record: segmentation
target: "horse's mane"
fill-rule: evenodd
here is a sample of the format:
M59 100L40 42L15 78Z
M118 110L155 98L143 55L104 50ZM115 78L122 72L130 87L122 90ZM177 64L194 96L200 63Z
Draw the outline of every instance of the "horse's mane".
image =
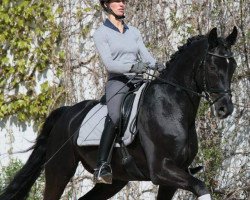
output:
M171 63L173 63L182 52L195 42L200 40L203 39L207 38L207 36L203 35L198 35L196 36L195 36L188 38L186 43L183 45L178 47L178 50L170 56L170 60L166 62L166 69L162 71L162 74L161 72L160 77L165 77L163 76L167 75L169 67L170 67Z

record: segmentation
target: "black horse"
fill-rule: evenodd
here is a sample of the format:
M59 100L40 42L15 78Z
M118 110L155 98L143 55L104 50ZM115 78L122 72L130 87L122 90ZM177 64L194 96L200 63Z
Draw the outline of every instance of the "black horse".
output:
M235 26L232 32L227 38L217 37L217 31L215 27L205 36L198 36L188 39L187 43L178 50L167 64L167 68L149 85L143 97L137 123L139 131L133 143L128 146L128 151L134 158L138 167L146 178L136 179L128 175L122 166L119 151L115 147L111 164L113 171L113 181L112 185L96 184L92 189L79 200L90 199L98 200L110 198L118 192L130 181L136 180L141 181L150 181L159 186L157 199L171 199L178 188L191 191L200 199L211 199L205 184L187 172L198 150L195 120L201 97L203 93L214 106L218 117L222 119L231 114L233 110L230 87L231 79L237 65L231 51L231 46L235 44L237 36L237 30ZM0 196L0 200L22 200L27 198L29 190L45 167L46 186L43 200L58 200L62 194L67 184L74 174L79 162L92 174L95 168L98 147L94 146L82 147L77 146L75 142L74 133L78 131L82 121L88 112L98 101L88 100L72 106L58 108L51 113L46 120L34 146L32 147L33 151L27 162Z

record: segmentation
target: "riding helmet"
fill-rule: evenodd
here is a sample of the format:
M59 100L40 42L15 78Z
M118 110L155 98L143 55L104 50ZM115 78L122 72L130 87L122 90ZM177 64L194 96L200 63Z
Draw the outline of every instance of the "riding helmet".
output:
M105 6L105 3L107 3L111 0L100 0L100 3L103 8L106 12L109 12L107 6Z
M102 7L103 7L104 11L115 16L115 18L120 19L124 19L125 18L124 14L123 16L119 16L115 14L112 10L113 9L110 9L107 5L106 7L105 3L109 3L111 1L109 0L99 0Z

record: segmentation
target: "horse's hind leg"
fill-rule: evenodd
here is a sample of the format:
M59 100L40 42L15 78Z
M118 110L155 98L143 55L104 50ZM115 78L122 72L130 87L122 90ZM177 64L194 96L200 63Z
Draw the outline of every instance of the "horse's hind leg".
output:
M158 200L171 200L175 193L177 189L173 187L163 186L165 185L160 185L158 190L157 199Z
M113 180L113 183L111 184L97 184L87 193L82 197L78 200L105 200L110 198L120 191L128 182L126 181Z
M57 154L56 151L60 145L56 146L56 142L54 141L53 140L49 146L47 153L47 159L50 159L45 166L45 187L44 200L59 200L67 184L73 176L76 170L79 160L75 154L71 143L66 144ZM53 135L56 136L56 134Z
M75 163L70 166L66 166L66 162L64 166L53 166L46 167L45 172L45 180L46 182L45 187L44 200L59 200L66 186L70 180L73 176L76 170L77 166L77 164Z

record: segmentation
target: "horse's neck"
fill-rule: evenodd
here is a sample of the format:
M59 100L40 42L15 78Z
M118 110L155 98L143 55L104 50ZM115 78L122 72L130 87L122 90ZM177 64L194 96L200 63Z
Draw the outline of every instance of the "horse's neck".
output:
M194 119L196 115L199 105L200 101L200 97L196 94L194 94L199 92L199 88L197 86L196 78L198 71L197 66L192 63L188 64L190 60L184 60L184 64L178 64L174 65L170 68L168 70L164 77L160 77L172 83L177 84L174 91L171 85L165 84L160 84L159 87L161 87L166 93L165 97L166 99L170 98L168 96L174 95L174 99L180 107L189 108L190 108L190 112L185 112L183 108L181 111L183 111L182 115L185 115ZM187 89L187 90L180 88L183 87ZM192 92L188 91L190 90L194 91ZM180 87L178 87L179 84ZM175 92L170 92L173 91Z
M181 88L177 86L173 86L168 84L159 84L155 89L153 93L155 97L161 97L162 102L167 102L167 104L172 105L176 108L178 109L179 114L183 116L183 117L187 116L191 121L191 118L195 119L197 113L201 98L196 94L189 91ZM163 108L169 111L168 112L173 109L166 106ZM177 110L173 110L174 113ZM189 111L187 113L186 109L187 110ZM156 88L158 87L159 89Z
M161 74L160 77L170 82L180 85L182 87L177 86L175 90L173 90L173 86L165 85L160 86L165 93L163 98L167 98L165 100L169 102L169 106L175 104L181 115L185 116L189 118L195 118L198 109L200 98L196 93L200 92L200 77L202 77L199 70L204 59L205 59L208 47L208 42L206 38L204 38L199 40L195 41L188 45L181 51L177 55L172 61L167 69L165 69L166 71ZM169 99L166 95L170 96L174 102L172 104ZM186 90L180 87L188 88ZM191 90L195 93L193 93L187 90ZM161 91L159 90L159 96ZM198 84L197 79L199 82Z
M190 88L192 83L194 80L194 73L192 68L193 66L188 67L186 66L175 66L170 69L166 77L163 77L167 80L175 82L177 84L188 87Z
M201 92L202 79L201 77L203 76L202 71L202 66L203 59L197 59L193 58L195 60L191 61L191 59L193 59L187 56L180 62L176 61L176 62L171 64L167 72L163 73L162 77L161 75L160 77L170 82L172 82L181 86L189 89L195 92Z
M175 82L180 85L187 87L194 90L197 90L196 86L195 81L199 67L200 67L202 62L206 56L207 51L208 47L208 42L206 38L202 38L202 39L195 41L190 44L186 46L184 50L180 51L179 55L175 57L173 61L169 64L169 68L167 69L167 73L162 73L167 77L161 77L170 80L171 80Z
M181 64L174 65L169 68L167 73L165 73L165 76L162 76L160 77L170 82L172 82L181 86L192 90L196 92L198 92L198 90L196 82L197 81L196 78L198 72L197 67L192 63L188 64L189 62L188 57L183 64L179 63Z

